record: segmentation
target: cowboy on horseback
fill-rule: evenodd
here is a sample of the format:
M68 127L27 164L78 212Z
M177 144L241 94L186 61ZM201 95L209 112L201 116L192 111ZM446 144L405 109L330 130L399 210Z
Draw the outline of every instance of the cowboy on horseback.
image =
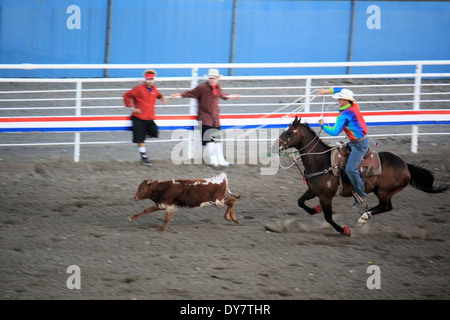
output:
M323 119L319 120L320 127L327 133L333 136L337 136L343 131L345 132L350 141L349 144L351 151L345 169L345 171L350 181L354 191L355 202L352 206L353 208L364 204L366 199L365 185L358 171L358 167L365 155L368 151L370 146L370 142L367 136L367 125L360 111L359 106L354 99L352 91L341 87L333 87L329 89L321 89L317 91L320 94L334 93L333 98L338 100L339 108L339 114L333 127L325 125Z

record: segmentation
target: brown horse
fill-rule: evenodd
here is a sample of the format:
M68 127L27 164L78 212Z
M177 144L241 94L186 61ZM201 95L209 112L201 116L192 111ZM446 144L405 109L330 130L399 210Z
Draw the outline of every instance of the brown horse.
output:
M282 133L278 139L280 150L295 147L300 153L304 168L304 175L306 179L308 188L304 194L298 200L298 205L312 215L323 210L326 221L332 225L336 230L344 235L351 235L348 226L341 227L332 218L332 200L338 191L339 178L332 174L330 154L331 147L322 142L318 135L306 124L301 124L300 119L296 117L292 124ZM389 152L379 152L382 169L381 174L368 177L365 182L365 193L374 193L379 201L378 205L363 212L358 221L362 225L374 215L392 210L391 198L409 184L418 189L428 193L440 193L447 189L446 184L433 188L434 176L429 170L407 163L396 155ZM344 176L342 180L344 185L340 195L346 197L352 197L352 190L349 180ZM305 201L318 196L321 208L317 206L312 208L305 205Z

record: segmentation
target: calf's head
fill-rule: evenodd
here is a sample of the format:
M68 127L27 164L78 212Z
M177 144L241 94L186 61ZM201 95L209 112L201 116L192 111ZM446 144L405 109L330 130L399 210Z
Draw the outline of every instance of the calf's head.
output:
M141 200L150 198L152 191L152 186L158 181L152 181L151 179L147 179L147 180L142 181L138 188L137 192L135 193L134 198L136 200Z

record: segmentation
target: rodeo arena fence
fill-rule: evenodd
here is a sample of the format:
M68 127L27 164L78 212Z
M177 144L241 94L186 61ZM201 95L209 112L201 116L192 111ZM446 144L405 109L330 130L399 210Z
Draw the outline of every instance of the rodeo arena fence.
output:
M158 72L167 69L191 70L191 77L157 77L157 86L160 92L166 96L168 104L164 106L157 102L155 121L161 131L189 130L190 159L194 156L193 147L197 138L194 132L198 125L196 118L196 101L192 99L168 100L171 94L188 90L205 79L201 70L216 68L222 71L243 68L250 71L254 68L281 70L288 68L301 72L301 68L307 68L309 72L315 68L327 68L330 74L320 75L287 75L223 76L221 82L224 92L240 94L241 100L221 101L221 126L224 131L231 129L258 130L287 127L297 115L313 127L318 125L318 120L322 117L332 123L337 115L337 103L329 96L318 96L316 90L333 86L342 86L353 90L369 127L380 127L382 133L370 136L393 136L400 135L411 136L411 152L418 152L418 136L423 135L446 135L450 121L450 73L440 72L423 72L424 67L440 71L439 67L448 70L450 60L429 61L348 62L318 63L247 63L172 64L0 64L0 69L18 69L25 70L50 69L154 69ZM130 139L118 141L81 141L81 135L96 132L122 132L131 130L130 110L124 107L122 95L136 85L143 78L0 78L0 147L15 147L61 145L74 145L74 162L80 161L81 145L132 143ZM20 143L4 143L6 135L12 133L18 134L32 132L55 133L74 133L73 141ZM358 67L373 68L381 67L410 69L410 72L394 73L381 73L335 74L335 68L354 68ZM419 126L439 128L438 132L419 132ZM386 127L409 128L407 133L391 132ZM146 140L150 143L177 142L181 140L163 139ZM249 139L245 133L232 139ZM29 139L29 135L23 135L24 139Z

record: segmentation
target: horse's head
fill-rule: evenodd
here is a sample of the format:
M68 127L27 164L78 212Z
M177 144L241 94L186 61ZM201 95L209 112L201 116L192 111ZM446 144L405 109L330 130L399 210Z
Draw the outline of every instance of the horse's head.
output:
M287 149L293 147L297 147L301 145L303 138L303 137L299 131L299 127L301 126L300 120L302 119L296 116L294 120L284 132L279 136L278 140L279 146L279 150L282 150Z

